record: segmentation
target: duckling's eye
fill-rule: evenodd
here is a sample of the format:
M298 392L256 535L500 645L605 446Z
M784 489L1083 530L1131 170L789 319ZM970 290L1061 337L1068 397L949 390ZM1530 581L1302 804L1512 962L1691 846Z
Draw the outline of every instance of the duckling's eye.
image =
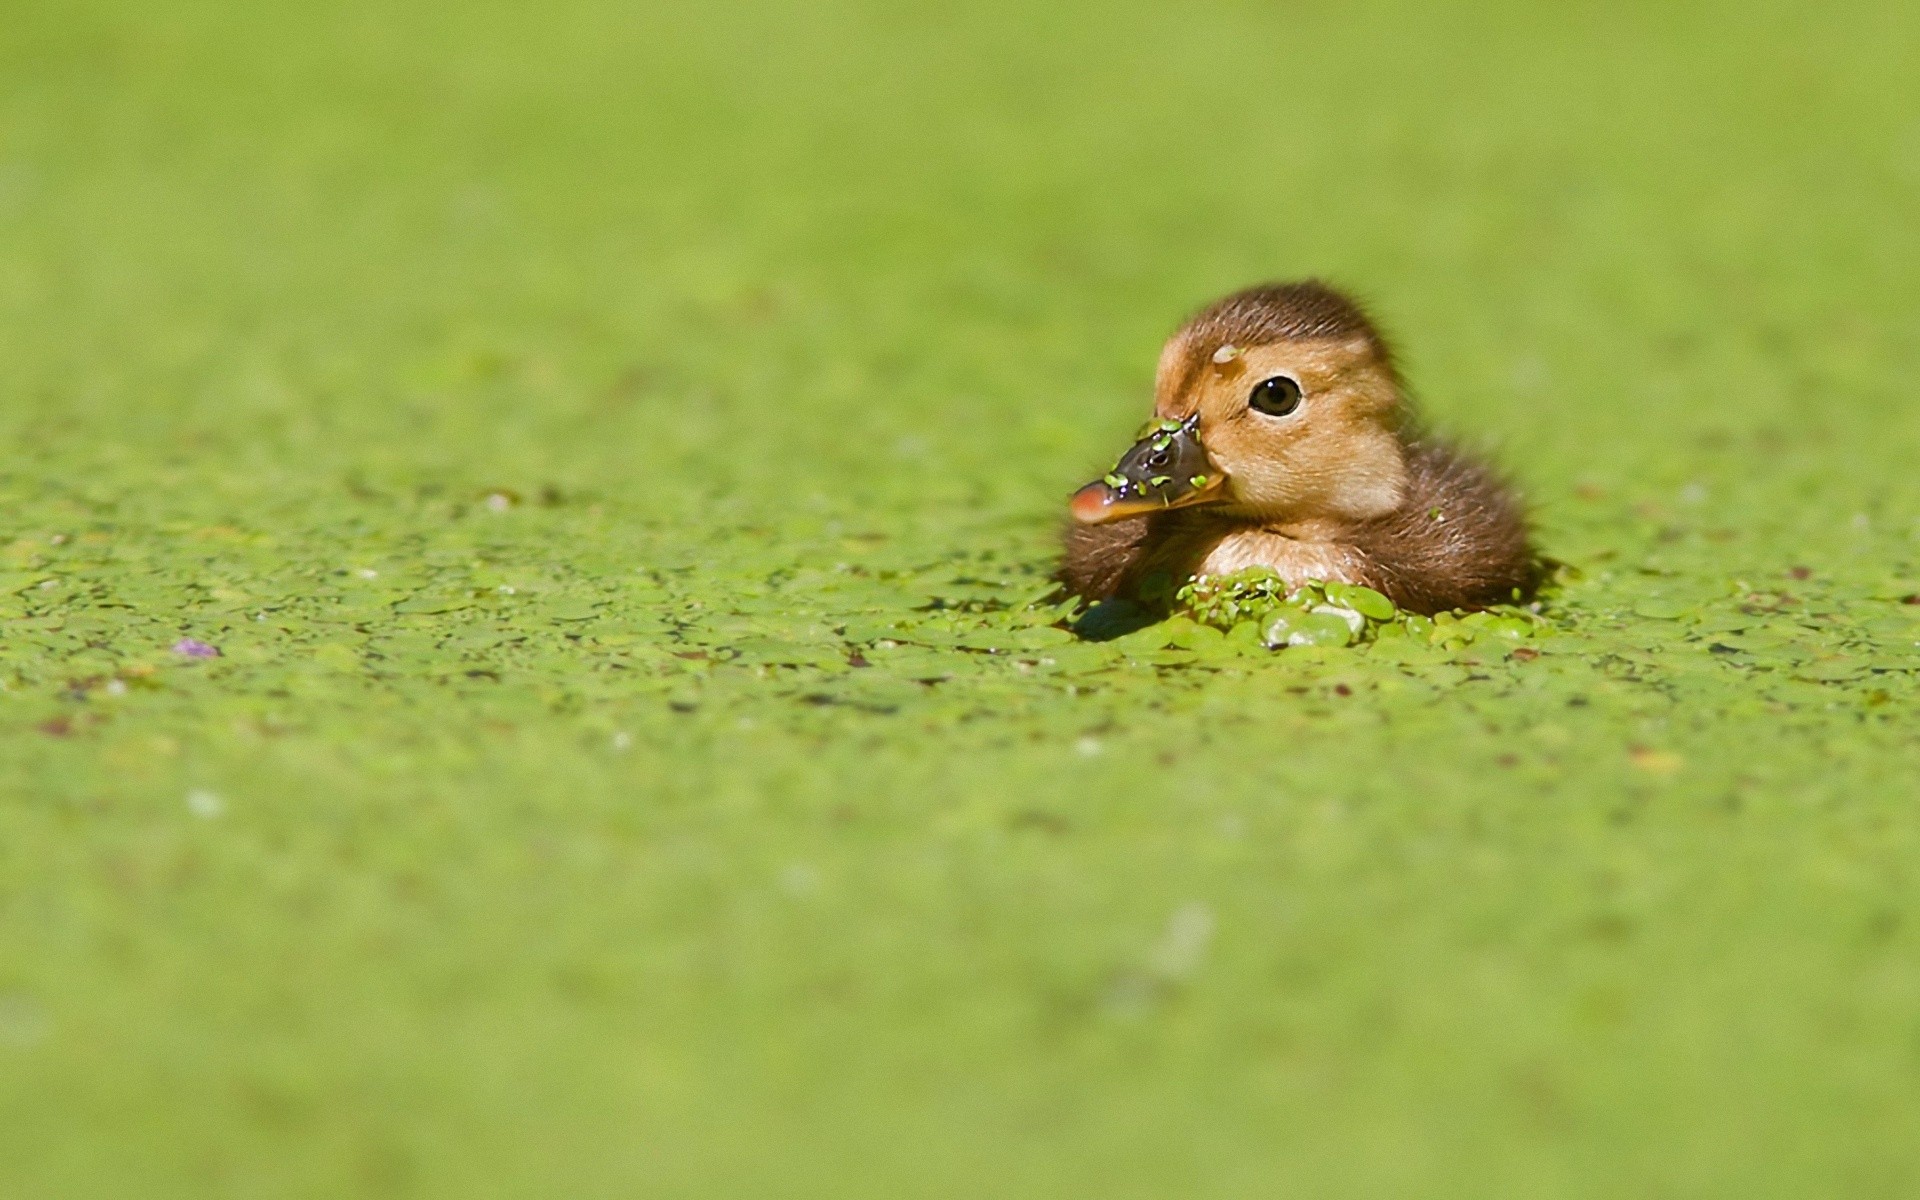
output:
M1295 380L1286 376L1275 376L1262 381L1253 388L1249 400L1249 405L1254 411L1270 416L1279 417L1289 415L1299 406L1302 396L1301 388Z

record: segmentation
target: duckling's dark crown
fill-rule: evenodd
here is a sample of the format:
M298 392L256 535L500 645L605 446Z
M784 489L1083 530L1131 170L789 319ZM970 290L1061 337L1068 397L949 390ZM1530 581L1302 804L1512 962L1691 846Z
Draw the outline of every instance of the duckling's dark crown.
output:
M1191 318L1186 327L1194 339L1211 344L1247 346L1294 340L1364 337L1377 344L1381 340L1370 318L1354 300L1316 279L1302 282L1265 284L1239 291L1212 303Z
M1312 279L1300 282L1259 284L1219 299L1195 314L1181 330L1188 361L1182 375L1182 390L1215 351L1224 346L1244 348L1286 341L1363 338L1381 363L1394 372L1393 356L1387 343L1359 303L1324 282Z

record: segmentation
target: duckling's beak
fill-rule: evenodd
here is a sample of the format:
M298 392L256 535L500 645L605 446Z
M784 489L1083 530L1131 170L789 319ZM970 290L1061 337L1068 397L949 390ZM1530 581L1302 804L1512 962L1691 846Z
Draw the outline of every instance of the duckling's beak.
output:
M1071 516L1081 524L1097 524L1150 512L1203 503L1222 498L1226 478L1211 463L1198 437L1198 414L1181 421L1155 421L1119 461L1113 472L1079 489L1070 500Z

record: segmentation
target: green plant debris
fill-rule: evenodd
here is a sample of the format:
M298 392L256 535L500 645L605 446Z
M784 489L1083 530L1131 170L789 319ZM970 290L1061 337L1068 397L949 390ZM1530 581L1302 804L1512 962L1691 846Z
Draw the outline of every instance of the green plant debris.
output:
M1228 633L1244 633L1234 644L1259 643L1272 650L1293 646L1364 646L1383 639L1409 639L1430 645L1463 648L1484 637L1514 641L1529 638L1547 626L1541 602L1527 607L1501 606L1473 613L1445 613L1437 619L1400 611L1388 597L1367 587L1336 582L1313 581L1293 590L1271 569L1253 568L1227 576L1197 577L1176 590L1176 603L1193 620Z
M0 37L0 1196L703 1197L1341 1197L1904 1196L1920 1174L1914 997L1920 996L1920 514L1914 6L1056 5L261 3L15 0ZM1311 271L1370 298L1434 427L1499 450L1564 570L1543 611L1397 616L1360 591L1249 585L1082 610L1052 584L1066 502L1152 404L1158 339L1208 298L1264 277Z

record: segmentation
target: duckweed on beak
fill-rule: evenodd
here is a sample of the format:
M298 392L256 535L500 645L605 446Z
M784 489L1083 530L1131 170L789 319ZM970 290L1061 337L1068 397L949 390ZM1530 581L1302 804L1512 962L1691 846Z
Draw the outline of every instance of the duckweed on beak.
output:
M1198 414L1181 421L1164 420L1151 423L1137 442L1121 458L1112 472L1075 492L1069 509L1078 523L1097 524L1138 514L1200 503L1216 498L1226 481L1209 460L1198 436Z

